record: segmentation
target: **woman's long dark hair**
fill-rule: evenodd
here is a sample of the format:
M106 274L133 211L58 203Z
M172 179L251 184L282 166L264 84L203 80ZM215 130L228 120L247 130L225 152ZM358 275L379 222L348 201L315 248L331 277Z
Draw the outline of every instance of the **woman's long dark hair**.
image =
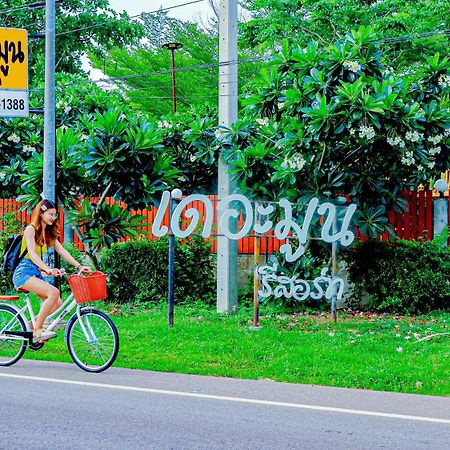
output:
M37 205L34 209L31 216L31 223L35 229L35 242L39 245L44 245L44 243L48 246L53 246L55 242L59 237L59 222L57 218L50 227L48 224L45 228L45 237L44 235L41 217L40 215L48 209L56 209L55 204L49 200L45 199L40 202Z

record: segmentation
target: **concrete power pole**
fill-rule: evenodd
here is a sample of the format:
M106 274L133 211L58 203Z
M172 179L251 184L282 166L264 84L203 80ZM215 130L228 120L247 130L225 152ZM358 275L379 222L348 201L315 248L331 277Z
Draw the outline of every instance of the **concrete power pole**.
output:
M237 95L238 91L237 62L238 55L237 51L238 33L237 35L238 17L237 0L221 0L219 10L219 126L230 127L237 119ZM219 235L217 253L217 312L232 311L237 304L237 241L228 239ZM219 200L233 192L232 179L228 173L229 167L221 155L219 160L218 173L218 194ZM219 234L222 234L219 227Z
M56 170L55 115L55 0L46 0L45 14L46 18L45 39L45 88L44 111L44 156L43 179L43 194L45 198L55 201L56 197L55 189L56 185Z

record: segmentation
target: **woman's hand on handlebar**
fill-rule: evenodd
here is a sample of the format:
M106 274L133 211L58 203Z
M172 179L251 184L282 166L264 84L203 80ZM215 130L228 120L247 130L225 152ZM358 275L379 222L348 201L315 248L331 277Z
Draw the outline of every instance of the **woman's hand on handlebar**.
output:
M92 271L88 266L84 266L82 265L80 266L79 266L77 270L79 270L77 271L85 274L93 272Z
M51 276L56 277L65 275L65 273L66 273L64 269L52 268L51 268L48 270L42 271L44 272L46 276Z

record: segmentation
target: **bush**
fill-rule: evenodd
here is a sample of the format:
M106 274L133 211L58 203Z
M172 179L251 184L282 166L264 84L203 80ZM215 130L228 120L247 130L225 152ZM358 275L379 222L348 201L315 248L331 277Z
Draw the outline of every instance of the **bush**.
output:
M101 269L109 275L109 290L108 299L118 304L141 302L150 302L155 303L167 301L168 281L168 237L156 241L146 239L113 244L111 249L106 250L100 262ZM215 303L215 270L210 245L198 237L192 237L182 246L176 240L175 259L175 265L174 300L177 305L200 300L209 304Z
M72 244L68 243L64 243L63 245L70 255L76 259L79 263L83 263L84 259L83 252L78 249ZM61 268L63 268L69 273L70 273L74 272L74 267L61 258L60 257L61 265L60 263Z
M427 313L432 310L450 308L450 254L448 248L441 246L434 242L422 242L397 240L392 242L370 241L358 245L344 255L349 267L349 281L354 284L354 301L361 302L368 295L369 301L367 307L374 310L392 313L407 314Z

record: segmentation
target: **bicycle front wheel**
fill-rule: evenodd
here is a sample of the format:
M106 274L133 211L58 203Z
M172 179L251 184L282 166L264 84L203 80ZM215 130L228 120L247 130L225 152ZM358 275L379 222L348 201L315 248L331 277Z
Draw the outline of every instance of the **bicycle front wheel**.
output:
M14 338L5 334L5 331L19 332L23 332L27 331L25 323L22 317L17 312L15 309L6 305L0 305L0 366L10 366L17 362L23 355L26 349L26 341L19 338Z
M117 356L119 348L119 339L118 332L116 327L108 315L100 311L86 308L81 310L80 317L76 314L72 317L67 326L67 342L69 353L74 362L82 369L89 372L102 372L111 366L114 362Z

